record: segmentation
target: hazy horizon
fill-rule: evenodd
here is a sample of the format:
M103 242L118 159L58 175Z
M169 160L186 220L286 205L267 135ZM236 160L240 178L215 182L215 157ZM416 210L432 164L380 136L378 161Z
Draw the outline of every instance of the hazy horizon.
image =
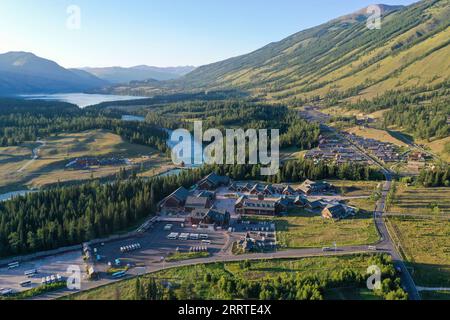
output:
M284 0L261 4L253 0L242 3L236 0L226 1L210 1L200 0L192 1L134 0L125 4L117 0L111 1L106 5L85 0L71 1L62 0L57 3L50 0L42 0L38 6L31 0L16 1L4 0L0 4L0 52L19 51L31 52L40 57L52 60L66 68L75 68L132 67L142 65L158 67L199 66L219 61L247 53L300 31L326 22L340 16L354 12L368 5L373 4L374 0L354 0L338 3L332 0L318 0L313 3L304 1ZM80 29L70 29L66 26L70 13L66 12L70 5L77 5L80 10ZM391 5L407 5L417 1L411 0L379 1Z

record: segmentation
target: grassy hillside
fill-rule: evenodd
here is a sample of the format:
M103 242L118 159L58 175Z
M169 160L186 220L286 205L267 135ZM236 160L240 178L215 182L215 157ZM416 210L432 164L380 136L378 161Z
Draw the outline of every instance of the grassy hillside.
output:
M272 43L252 53L201 67L177 81L164 83L165 89L190 90L205 90L230 88L248 91L257 96L272 99L292 101L311 100L338 95L340 99L355 97L371 98L390 90L404 90L412 86L435 85L442 83L449 79L450 73L448 58L450 51L449 41L450 0L425 0L407 7L398 7L382 6L383 16L381 30L369 30L366 25L367 17L366 10L342 17L316 27L302 31L278 42ZM140 91L146 90L145 84L135 84Z

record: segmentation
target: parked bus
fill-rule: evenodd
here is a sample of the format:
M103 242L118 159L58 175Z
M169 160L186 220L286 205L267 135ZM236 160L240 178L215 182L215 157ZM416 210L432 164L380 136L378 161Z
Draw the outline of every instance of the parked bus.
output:
M24 272L24 275L28 277L32 277L38 273L39 272L35 269L31 270L29 270Z
M19 262L14 262L9 264L8 265L8 269L12 269L17 268L20 266Z
M32 282L30 281L32 280L26 280L28 281L24 281L20 282L20 286L22 287L26 287L30 286Z

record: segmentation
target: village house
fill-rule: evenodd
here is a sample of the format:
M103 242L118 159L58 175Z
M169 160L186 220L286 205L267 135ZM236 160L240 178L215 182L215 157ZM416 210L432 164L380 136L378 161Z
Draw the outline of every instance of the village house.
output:
M230 221L230 213L225 211L221 211L216 209L196 209L191 212L187 219L187 222L192 225L196 225L200 226L211 225L223 227L228 225Z
M316 200L314 201L307 201L305 208L313 211L317 210L322 209L326 206L325 205L321 200Z
M351 210L343 205L342 204L338 204L332 205L330 204L325 207L322 212L322 217L326 219L331 219L338 220L343 219L347 217L351 214Z
M211 207L211 202L210 198L206 197L193 196L189 196L186 200L185 205L185 211L189 213L190 212L194 211L196 209L207 209Z
M286 206L280 199L276 200L251 199L250 199L245 196L242 196L236 201L235 208L237 214L246 215L257 215L274 216L278 215L287 210Z
M292 196L297 194L297 192L290 186L285 186L287 187L283 190L282 194L288 196Z
M229 178L225 176L220 176L213 172L199 182L198 181L197 188L199 190L206 190L213 191L222 186L228 186L230 182L230 178Z
M308 203L308 199L305 197L300 195L299 197L298 195L294 201L294 205L300 207L305 208Z
M299 191L307 195L326 191L331 189L332 187L330 184L324 181L317 182L309 180L304 181L297 191Z
M181 212L184 212L184 208L186 201L189 196L189 191L183 187L180 187L174 192L165 198L158 204L158 208L161 213L166 214L173 213L177 214Z

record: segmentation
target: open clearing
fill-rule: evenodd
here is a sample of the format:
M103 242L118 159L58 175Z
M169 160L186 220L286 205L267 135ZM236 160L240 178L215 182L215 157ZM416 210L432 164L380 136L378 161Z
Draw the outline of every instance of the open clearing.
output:
M372 181L359 181L337 180L326 180L337 188L339 192L342 196L350 197L365 196L371 196L374 192L376 188L380 185L380 182Z
M425 218L405 217L389 217L390 224L389 225L390 229L400 241L405 256L409 264L413 269L412 275L417 285L427 287L450 287L450 221L437 218L430 219Z
M446 151L446 145L450 143L450 137L448 137L443 139L432 141L433 142L420 141L418 142L425 145L435 154L439 155L441 158L443 160L450 163L450 153Z
M367 214L354 218L345 219L340 221L335 221L323 219L322 217L311 213L297 213L285 217L275 218L277 229L277 239L280 245L284 248L307 248L332 247L335 242L338 247L342 246L361 245L375 243L379 240L379 236L376 230L373 220L372 215Z
M308 212L301 209L292 210L289 215L281 217L257 217L249 216L248 219L253 220L271 220L276 224L277 234L277 241L281 248L286 249L318 248L325 247L332 247L335 242L338 247L346 246L370 244L375 243L380 239L374 223L372 214L369 213L361 214L354 218L350 218L339 221L328 220L321 217L320 214Z
M19 147L9 148L0 148L0 188L8 186L39 187L61 182L87 180L94 178L102 178L111 176L117 173L122 166L106 166L96 167L86 170L65 170L66 164L72 160L83 157L113 157L129 159L133 163L145 167L163 163L167 160L151 148L126 142L119 136L104 130L92 130L86 132L56 135L46 139L46 143L39 152L39 158L28 165L23 171L18 171L32 159L32 150L37 144L30 144Z
M352 133L358 136L365 137L363 138L370 139L375 139L382 142L391 143L396 145L400 147L407 147L408 145L404 142L398 139L389 133L388 131L371 128L363 127L355 127L350 129L346 130L348 133Z
M369 255L357 256L295 259L289 260L279 260L251 262L250 267L243 267L242 263L219 263L176 268L144 276L144 278L153 278L171 282L176 292L188 284L192 284L196 295L206 300L211 299L229 299L218 294L220 290L215 290L214 286L208 283L204 283L204 276L209 273L219 280L222 276L251 281L260 282L266 279L275 279L282 275L296 273L306 276L328 277L331 272L351 268L363 272L367 269ZM134 299L135 280L131 279L71 296L68 299L81 300L130 300ZM348 297L364 300L377 298L372 294L359 288L349 288L345 289L330 289L325 292L325 299L339 300Z

